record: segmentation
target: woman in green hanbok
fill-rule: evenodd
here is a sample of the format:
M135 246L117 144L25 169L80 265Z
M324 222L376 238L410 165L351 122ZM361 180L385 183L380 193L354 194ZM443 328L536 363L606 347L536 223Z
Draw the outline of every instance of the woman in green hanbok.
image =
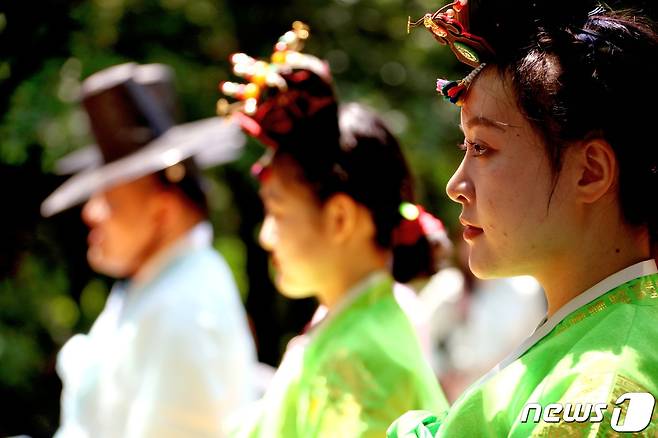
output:
M278 289L287 297L317 297L323 309L306 332L290 341L282 362L259 406L248 414L229 436L258 438L383 437L389 424L405 409L446 409L447 403L423 354L413 326L394 298L394 280L407 281L419 274L430 274L436 270L429 238L443 236L442 224L412 203L411 177L396 139L372 112L354 103L338 108L327 66L320 60L291 49L295 38L277 46L272 65L241 55L234 56L235 71L251 81L246 85L230 83L221 86L224 92L242 99L237 105L244 111L233 112L245 130L269 146L267 155L254 166L266 212L259 239L263 247L270 252ZM295 28L302 36L304 28Z
M581 1L558 3L546 0L481 1L470 5L460 0L421 21L439 41L450 45L461 60L476 69L460 82L437 81L440 94L461 106L461 127L464 133L464 158L447 186L448 197L462 205L463 236L470 248L469 267L478 277L485 278L530 274L537 278L545 290L549 313L530 338L462 395L448 412L408 412L391 426L388 437L444 437L613 436L626 432L640 432L645 436L657 436L658 428L655 400L658 394L658 277L651 251L658 234L656 191L658 184L658 147L655 137L655 103L658 99L658 40L654 25L639 13L618 12Z

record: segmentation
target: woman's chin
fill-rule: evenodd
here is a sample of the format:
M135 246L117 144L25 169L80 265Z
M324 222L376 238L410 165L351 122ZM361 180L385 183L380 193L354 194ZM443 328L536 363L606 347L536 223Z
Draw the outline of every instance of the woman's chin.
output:
M469 268L475 277L484 280L523 275L528 275L528 273L519 270L520 263L514 263L512 264L507 261L503 262L500 257L494 257L489 254L485 257L484 254L480 253L471 252L469 256Z
M276 281L276 286L279 292L284 296L291 299L299 299L306 298L314 296L314 293L309 288L298 285L286 280L285 278L282 278L281 274L277 274Z
M479 257L472 252L469 256L469 268L475 277L482 279L490 279L499 277L499 275L496 275L494 267L495 263L494 264L491 260L487 260L482 257Z

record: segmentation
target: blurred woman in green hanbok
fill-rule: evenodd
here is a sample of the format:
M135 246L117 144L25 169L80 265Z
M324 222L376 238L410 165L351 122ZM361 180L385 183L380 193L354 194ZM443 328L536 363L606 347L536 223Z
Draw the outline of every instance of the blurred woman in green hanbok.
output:
M316 296L325 311L317 315L307 331L290 342L282 362L258 408L248 413L232 436L262 438L381 437L402 409L444 409L447 403L423 354L413 326L394 297L394 281L406 282L419 275L431 275L436 269L431 240L445 236L441 223L413 203L412 183L406 161L395 138L376 115L359 104L337 105L327 64L319 59L297 52L295 43L307 30L299 26L276 46L271 65L240 54L234 57L235 71L249 80L249 84L224 83L222 91L241 99L233 116L240 120L245 130L268 146L268 152L255 166L266 214L260 234L261 245L270 252L278 289L289 298Z

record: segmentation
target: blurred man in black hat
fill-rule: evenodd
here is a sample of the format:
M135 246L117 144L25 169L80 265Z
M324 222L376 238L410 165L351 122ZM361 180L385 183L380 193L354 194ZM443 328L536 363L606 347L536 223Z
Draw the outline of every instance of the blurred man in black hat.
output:
M171 70L163 65L122 64L92 75L82 85L83 100L97 145L79 151L59 162L61 170L78 172L43 202L42 211L46 217L85 200L81 216L90 229L88 259L93 270L122 280L114 286L103 311L87 335L76 335L65 344L58 356L57 370L63 382L61 426L55 437L221 437L222 419L231 411L251 399L253 392L252 368L255 363L254 347L236 287L225 261L212 247L212 229L207 219L207 205L197 167L217 164L234 159L245 141L237 125L215 118L174 126L175 97Z

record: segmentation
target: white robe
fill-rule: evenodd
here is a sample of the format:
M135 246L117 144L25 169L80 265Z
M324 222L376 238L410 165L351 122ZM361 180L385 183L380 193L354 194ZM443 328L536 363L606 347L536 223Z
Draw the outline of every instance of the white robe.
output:
M221 437L222 418L254 399L254 380L255 350L239 295L229 269L222 257L211 248L212 230L207 222L196 226L188 235L150 260L146 268L125 289L118 283L113 289L102 312L87 335L76 335L67 342L58 355L57 370L63 382L61 425L55 438Z

